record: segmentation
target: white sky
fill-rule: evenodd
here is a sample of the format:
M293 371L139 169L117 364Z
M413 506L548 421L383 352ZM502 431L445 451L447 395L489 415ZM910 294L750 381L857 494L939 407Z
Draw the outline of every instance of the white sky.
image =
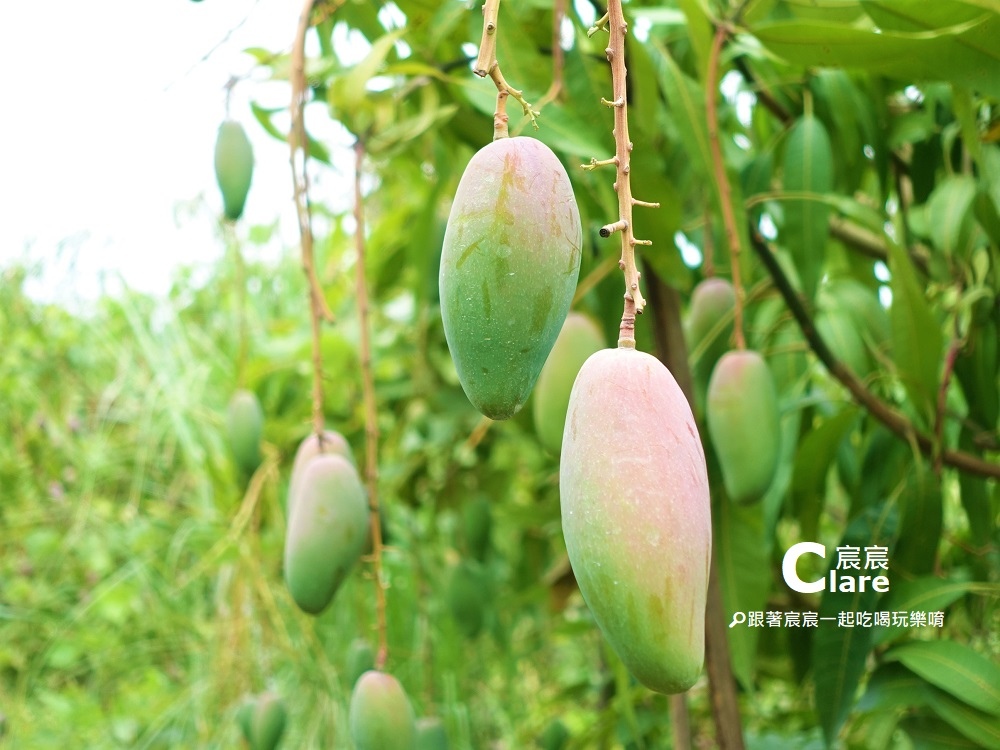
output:
M97 3L74 0L0 2L0 269L23 257L44 263L44 279L30 288L33 296L71 303L96 298L102 287L115 291L119 272L130 287L153 293L164 293L177 264L213 260L224 252L215 224L222 207L212 168L216 131L225 114L224 85L232 75L243 76L253 71L253 59L242 51L252 45L281 51L289 49L302 3L285 0L103 0ZM240 232L245 235L247 224L268 224L280 217L281 237L267 253L297 243L287 145L268 136L250 114L249 100L271 107L288 105L288 86L263 83L259 74L238 84L231 99L231 116L244 124L255 149L256 167ZM338 163L339 171L319 170L313 199L342 202L351 182L351 158L346 152ZM310 131L333 149L336 132L318 104L308 109ZM206 62L200 60L218 44Z

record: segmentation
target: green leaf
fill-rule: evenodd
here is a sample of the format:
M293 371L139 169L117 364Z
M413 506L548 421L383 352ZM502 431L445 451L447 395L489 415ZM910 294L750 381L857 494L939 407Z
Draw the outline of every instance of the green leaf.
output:
M796 457L791 487L793 506L800 523L803 538L814 540L825 494L827 472L841 442L849 432L857 417L857 409L849 406L817 428L811 430L800 444Z
M972 707L996 716L1000 716L1000 667L990 659L969 647L950 640L911 642L895 647L885 655L885 662L897 661L932 684Z
M893 570L907 577L929 573L935 569L943 522L942 494L939 478L922 462L912 467L905 487L899 501L901 507L900 534L893 560Z
M952 175L941 180L933 191L928 202L928 219L931 238L936 248L950 255L954 255L966 249L972 217L972 207L977 191L977 181L970 175Z
M333 81L330 86L330 102L337 116L340 117L352 113L363 105L368 96L367 83L382 67L395 44L402 35L403 30L396 30L380 37L373 42L372 47L364 58L347 72Z
M837 621L822 620L823 617L837 618L841 612L871 612L875 609L877 594L869 587L865 591L845 592L824 592L819 609L820 622L814 636L812 661L815 685L815 705L828 746L832 745L853 704L871 645L872 629L863 627L839 627ZM892 518L890 504L886 502L883 506L868 509L850 523L840 544L861 547L873 545L887 545L892 535Z
M1000 750L1000 717L985 713L953 698L949 694L932 688L930 695L932 708L939 716L965 736L987 750Z
M717 562L728 624L735 612L764 610L771 585L770 554L773 538L764 529L762 504L740 506L724 500L716 504L715 511ZM726 631L734 674L743 686L749 689L753 684L753 671L760 628L736 627Z
M805 192L820 196L831 191L833 184L833 156L829 137L823 124L814 116L808 115L799 119L789 133L784 152L784 173L783 186L786 191L798 193ZM807 198L786 200L784 204L785 221L779 236L780 243L791 253L801 280L803 291L810 300L814 297L822 270L828 231L828 206L822 201Z
M908 739L912 742L913 750L981 750L981 745L973 742L958 732L947 723L935 716L921 713L913 716L904 717L899 723L899 727L906 733Z
M967 572L959 569L946 579L935 577L927 577L910 580L893 580L891 590L880 600L879 609L885 611L921 611L926 612L943 611L954 602L983 585L972 582ZM882 645L909 633L909 628L901 627L875 628L874 639L875 645Z
M928 32L909 32L877 30L873 27L847 26L823 20L804 20L765 22L752 26L751 31L770 51L791 62L806 66L860 69L909 81L916 79L951 81L993 96L1000 96L1000 77L994 74L1000 61L1000 48L994 42L1000 32L1000 17L994 13L983 13L972 21ZM917 0L922 7L937 5L924 0Z
M687 153L697 173L706 179L712 174L712 161L707 132L704 93L696 83L683 73L667 49L654 42L659 53L654 59L657 64L658 78L672 116L673 121L679 132L682 147Z
M930 700L926 683L922 678L898 664L887 663L879 666L869 679L864 693L856 707L859 712L906 709L926 706Z
M889 263L893 300L889 311L893 337L893 350L898 373L910 398L928 425L933 423L943 339L938 323L928 304L925 292L919 283L908 255L897 243L889 241Z

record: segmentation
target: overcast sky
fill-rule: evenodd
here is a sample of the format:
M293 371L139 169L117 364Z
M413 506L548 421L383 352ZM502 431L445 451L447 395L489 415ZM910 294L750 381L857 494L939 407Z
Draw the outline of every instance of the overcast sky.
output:
M107 0L85 3L74 0L0 3L0 136L0 269L23 257L45 262L45 279L31 288L34 296L67 301L92 299L99 293L102 274L110 291L116 289L119 271L128 285L144 291L164 292L176 264L212 260L223 252L214 222L222 207L213 173L213 151L217 128L225 114L224 86L230 77L251 74L254 60L242 50L254 46L283 51L290 47L301 5L287 0ZM265 134L250 113L250 99L267 106L288 106L288 86L264 83L258 73L237 85L230 103L230 115L243 123L255 148L256 168L241 231L250 223L269 223L280 217L283 237L270 252L297 241L287 146ZM351 159L345 152L340 174L325 170L313 192L316 198L336 201L350 182ZM320 111L310 119L310 130L334 147L337 134Z

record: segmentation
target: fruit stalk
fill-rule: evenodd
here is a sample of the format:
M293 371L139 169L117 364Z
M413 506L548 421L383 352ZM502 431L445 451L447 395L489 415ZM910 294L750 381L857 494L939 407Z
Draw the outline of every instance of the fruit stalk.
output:
M375 664L376 669L383 670L387 657L386 601L382 567L382 538L377 485L378 475L377 453L378 443L377 411L372 364L368 302L365 267L365 230L361 178L365 149L363 141L359 139L355 144L354 217L356 225L355 242L357 256L356 273L356 297L360 330L360 346L365 422L366 447L365 454L365 476L371 516L372 554L376 593L376 617L378 636L378 646Z
M734 318L734 338L736 350L742 350L746 348L743 326L744 291L740 277L740 241L735 217L732 206L731 189L723 158L719 136L717 102L719 79L719 61L727 33L725 26L719 25L716 30L709 58L706 85L706 115L708 130L708 137L716 184L719 194L720 206L727 240L729 247L732 282L735 293Z
M522 107L525 116L530 117L534 129L538 128L536 118L539 114L524 98L521 91L513 88L503 77L496 56L496 49L500 0L487 0L482 7L484 18L483 32L478 56L473 71L477 76L484 77L489 76L498 90L496 110L494 116L494 140L508 137L508 117L506 113L506 98L511 95Z
M592 159L589 165L582 165L584 169L615 165L617 172L614 187L618 196L619 219L602 227L600 234L605 237L620 231L622 251L619 267L624 273L626 286L624 310L620 329L619 346L634 348L634 330L635 316L643 312L645 301L639 288L640 275L635 260L635 245L652 245L650 240L636 239L633 228L633 206L659 207L659 204L636 200L632 196L630 184L630 157L633 147L628 130L625 51L625 36L628 30L622 9L621 0L610 0L606 20L610 36L609 44L605 51L612 70L613 97L610 101L602 98L601 103L614 109L614 134L616 145L615 158L602 160Z
M313 372L312 414L314 431L318 436L322 435L324 428L320 335L322 319L333 323L334 318L327 306L315 271L314 258L314 241L311 225L311 211L308 194L309 184L305 167L307 159L307 137L304 124L304 107L306 94L305 63L305 36L310 24L309 19L315 0L306 0L299 19L291 55L291 75L292 95L290 107L291 125L288 138L290 149L290 159L293 181L293 190L301 241L301 261L309 288L313 358Z

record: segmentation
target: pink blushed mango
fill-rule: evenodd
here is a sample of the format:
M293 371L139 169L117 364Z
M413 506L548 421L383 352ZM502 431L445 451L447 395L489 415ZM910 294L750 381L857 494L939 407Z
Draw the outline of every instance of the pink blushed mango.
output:
M563 530L570 561L583 596L605 637L634 676L648 688L666 694L683 692L696 683L704 661L704 622L711 549L710 499L705 458L692 411L672 375L656 358L630 348L604 349L589 358L580 371L571 394L562 447L560 477Z

